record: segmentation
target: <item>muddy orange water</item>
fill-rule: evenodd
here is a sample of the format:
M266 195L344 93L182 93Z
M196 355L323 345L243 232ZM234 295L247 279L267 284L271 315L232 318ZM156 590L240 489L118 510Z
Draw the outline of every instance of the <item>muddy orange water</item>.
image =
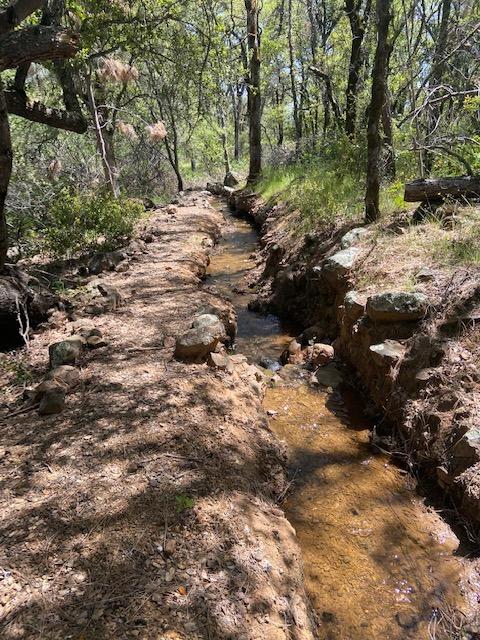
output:
M310 385L308 372L294 369L282 385L268 388L265 401L271 427L287 444L290 453L292 486L283 508L297 533L304 560L306 585L319 621L319 637L323 639L356 640L461 638L455 631L462 621L462 611L467 613L473 605L471 588L466 595L467 580L466 562L454 553L458 542L449 528L434 511L428 510L415 493L411 479L390 463L387 457L374 454L369 444L370 426L353 394L323 391ZM256 363L263 357L277 359L291 338L276 317L249 312L246 307L251 298L245 278L255 263L251 255L257 248L257 234L246 221L234 218L225 210L228 226L209 267L209 282L232 301L238 313L237 350Z

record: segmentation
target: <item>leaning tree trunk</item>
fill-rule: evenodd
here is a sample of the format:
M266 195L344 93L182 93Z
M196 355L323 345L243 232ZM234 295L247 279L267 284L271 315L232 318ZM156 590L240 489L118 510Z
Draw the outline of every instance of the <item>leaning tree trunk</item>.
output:
M260 75L261 71L260 50L260 37L258 20L260 8L259 10L258 0L245 0L245 5L247 13L247 23L249 58L248 99L249 127L249 145L250 157L248 182L253 182L260 176L262 165L261 122L261 98Z
M3 85L0 78L0 274L3 270L7 256L8 246L8 236L5 212L5 202L12 169L12 149L9 122L7 108L3 89Z
M379 207L380 171L380 159L382 147L382 139L380 133L381 118L387 94L388 63L391 50L391 45L388 39L388 32L391 19L391 0L377 0L377 43L372 74L372 90L368 121L367 139L368 147L367 176L365 202L365 214L367 223L377 220L380 214Z

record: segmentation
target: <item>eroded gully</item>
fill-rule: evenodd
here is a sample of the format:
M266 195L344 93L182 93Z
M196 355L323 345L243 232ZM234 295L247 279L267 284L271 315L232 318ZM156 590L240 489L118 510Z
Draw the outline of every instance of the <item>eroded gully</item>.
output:
M338 640L454 638L462 617L474 604L467 595L468 572L465 561L455 553L458 541L449 528L435 512L428 509L415 493L411 480L383 456L374 454L369 445L370 423L365 417L352 389L330 393L309 385L307 372L297 369L282 384L268 388L264 404L270 415L270 427L287 445L290 454L291 488L283 507L297 534L304 560L306 586L319 622L319 637ZM233 217L222 203L218 202L226 217L227 227L209 268L209 283L232 301L238 316L238 332L235 349L257 364L262 357L277 360L291 338L275 316L267 316L248 311L247 306L251 298L245 278L255 264L251 255L258 247L258 235L246 221Z

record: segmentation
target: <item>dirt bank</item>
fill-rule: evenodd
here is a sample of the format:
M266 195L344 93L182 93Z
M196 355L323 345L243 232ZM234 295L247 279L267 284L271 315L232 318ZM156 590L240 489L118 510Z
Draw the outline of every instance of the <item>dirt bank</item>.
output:
M368 397L374 402L377 412L374 442L383 449L393 451L402 462L429 483L451 499L450 505L463 519L472 542L476 542L480 516L480 380L479 376L480 342L477 323L480 309L480 269L440 265L425 262L434 229L426 224L412 227L408 216L402 215L369 228L331 225L312 233L301 233L301 216L283 203L265 203L255 194L240 192L230 198L240 215L247 215L260 229L263 248L258 257L258 296L253 308L271 310L307 330L299 339L304 348L313 334L317 342L333 344L336 354L353 366Z
M43 330L34 337L27 352L2 356L3 397L1 411L2 444L0 451L1 486L0 629L5 639L178 638L308 639L314 637L307 610L300 556L294 532L275 502L285 489L284 452L268 427L261 405L262 385L255 369L238 358L231 372L216 371L205 364L187 364L173 359L174 337L184 333L198 313L215 313L227 323L232 321L232 309L202 282L210 251L222 228L223 218L203 195L191 194L174 207L159 209L141 234L150 244L139 243L128 270L89 279L71 299L70 317L82 316L91 291L98 283L117 292L111 311L97 309L93 300L87 306L107 345L84 353L79 363L81 382L67 397L63 413L43 418L34 410L23 411L22 388L42 378L47 367L48 346L71 333L66 312L56 312Z

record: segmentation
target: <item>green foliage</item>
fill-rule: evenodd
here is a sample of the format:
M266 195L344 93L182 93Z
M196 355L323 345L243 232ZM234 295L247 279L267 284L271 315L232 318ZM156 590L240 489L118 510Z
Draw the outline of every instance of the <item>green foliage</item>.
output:
M111 196L104 194L84 194L72 193L64 188L51 204L46 214L46 224L43 235L46 248L57 256L69 255L95 248L112 249L119 246L131 235L135 221L139 219L143 212L143 205L137 201L123 198L115 200Z
M185 510L193 508L194 504L194 499L186 495L180 494L175 496L176 509L180 513Z
M480 264L480 220L477 220L471 224L467 224L456 232L448 234L433 243L433 254L435 258L452 265L476 265Z

